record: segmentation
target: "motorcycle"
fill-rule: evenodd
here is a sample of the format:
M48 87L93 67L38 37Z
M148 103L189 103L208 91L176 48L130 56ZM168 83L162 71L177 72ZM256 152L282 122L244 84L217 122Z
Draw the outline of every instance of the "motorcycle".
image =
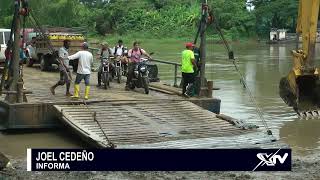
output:
M106 88L110 87L110 78L111 80L110 71L110 60L107 58L103 58L101 62L101 66L102 70L101 75L101 79L104 85L104 87L103 85L104 89L108 89Z
M114 62L115 71L114 69L114 75L117 79L117 82L120 83L121 83L122 71L122 63L121 58L116 58L116 60Z
M149 59L142 59L142 61L136 65L135 69L134 70L134 74L131 84L130 82L130 87L132 90L136 88L144 88L145 92L145 94L149 94L149 80L148 75L149 73L146 62Z

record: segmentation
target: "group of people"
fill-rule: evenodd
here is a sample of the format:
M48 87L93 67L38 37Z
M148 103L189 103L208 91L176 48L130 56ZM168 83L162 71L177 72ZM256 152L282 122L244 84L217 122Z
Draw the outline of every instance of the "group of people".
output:
M83 79L85 82L85 94L84 99L89 100L90 82L90 75L92 71L93 60L93 56L89 49L88 43L82 43L82 50L73 55L69 55L70 40L64 40L63 45L59 50L58 57L60 74L60 78L58 82L50 88L51 93L55 96L55 89L59 86L66 85L66 96L69 96L73 98L79 98L80 84ZM97 55L101 61L105 58L109 58L113 57L117 60L121 60L123 64L128 66L127 79L126 86L125 90L130 90L129 86L133 78L134 74L134 68L141 60L142 56L145 56L151 59L151 56L144 50L140 48L140 42L133 42L133 48L129 50L123 45L123 41L119 40L117 45L113 48L113 52L107 43L102 43L101 48ZM74 88L74 93L73 96L70 92L70 88L72 77L69 66L69 61L78 59L78 65ZM101 86L101 77L102 69L101 64L98 69L98 82L97 87Z
M59 63L60 77L59 81L53 86L50 89L53 95L55 95L55 87L66 85L66 96L70 96L73 98L79 98L80 84L83 79L85 83L85 100L89 99L90 83L90 75L92 71L93 57L92 53L88 51L89 47L87 43L82 43L82 50L73 55L69 55L68 51L70 46L70 41L66 39L63 43L63 47L60 48L58 56ZM137 63L141 61L142 56L145 56L151 59L151 56L144 50L140 48L140 42L133 42L133 48L129 50L123 45L123 41L119 40L117 45L114 48L113 53L107 43L102 43L101 48L98 54L98 58L100 59L113 57L117 60L121 60L123 64L128 66L126 86L125 87L126 90L130 90L129 85L133 78L134 74L134 69ZM194 88L195 77L199 74L200 68L201 67L200 60L200 53L198 48L192 43L186 43L186 49L182 53L181 67L182 77L182 95L188 97L192 96L191 92ZM78 65L74 88L74 92L73 96L70 92L70 86L72 78L70 71L69 64L69 60L74 60L78 58ZM102 70L101 65L98 69L98 82L97 87L101 86L101 76Z
M63 46L58 50L58 55L60 78L58 82L50 88L51 93L55 96L55 90L58 86L62 86L66 85L66 96L69 96L73 98L79 98L80 84L83 79L85 83L85 100L89 99L90 85L90 75L92 71L93 59L93 55L89 50L89 46L86 42L82 44L82 50L72 55L69 55L69 51L71 40L63 40ZM142 56L145 56L152 60L152 58L144 49L140 48L140 42L133 42L133 48L129 50L125 47L122 40L119 40L117 45L111 49L107 43L102 43L101 48L97 55L98 59L102 60L105 58L109 59L113 56L116 61L120 60L124 66L127 66L127 79L125 89L130 91L130 84L134 75L134 69L141 60ZM181 67L182 77L182 95L188 97L193 96L192 92L194 88L195 77L199 74L201 65L200 60L200 51L194 44L189 42L190 43L186 43L186 49L182 53ZM70 60L75 60L78 59L78 65L74 88L74 94L71 94L70 89L72 78L69 63ZM101 76L102 72L101 63L98 69L98 79L97 86L101 87ZM25 56L21 47L20 50L20 59L25 59ZM10 56L10 54L6 52L6 56Z
M83 79L85 82L85 99L89 99L90 83L90 79L91 69L93 62L93 57L92 53L88 51L89 47L87 42L86 44L86 42L82 44L82 50L72 55L69 55L70 40L64 40L63 43L63 47L60 48L58 53L58 57L60 74L60 80L53 86L50 89L50 90L54 96L55 94L55 90L58 86L62 86L66 84L66 96L70 96L74 98L79 98L80 84ZM74 59L78 59L78 65L74 88L74 92L73 96L70 92L70 88L72 77L69 66L69 61L72 60L76 60Z

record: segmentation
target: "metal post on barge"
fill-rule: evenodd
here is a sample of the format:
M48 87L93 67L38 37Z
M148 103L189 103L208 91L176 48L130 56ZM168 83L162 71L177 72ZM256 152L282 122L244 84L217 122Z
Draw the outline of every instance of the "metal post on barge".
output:
M200 23L200 57L201 61L200 80L200 86L198 91L199 93L198 95L201 97L207 97L209 93L208 94L208 90L207 81L205 76L206 70L206 30L207 26L208 8L208 2L207 0L203 0L202 5L202 15Z
M3 91L3 93L7 94L5 99L10 103L21 103L27 100L25 95L26 91L23 90L23 82L22 78L20 74L20 43L21 17L23 16L27 16L28 12L27 2L22 0L16 0L14 6L15 4L15 9L14 13L13 24L11 31L13 31L14 35L14 39L12 48L11 67L9 72L10 82L9 91Z
M11 62L12 72L10 72L12 75L12 81L10 86L9 89L11 91L17 92L18 90L19 69L19 50L20 30L20 16L19 11L20 7L20 3L21 2L17 1L15 3L15 13L13 21L14 21L14 40L13 44L12 57ZM10 103L14 103L18 102L19 97L19 93L13 94L9 93L11 94L7 94L6 100L10 102Z
M206 69L206 46L207 48L206 39L206 26L207 28L206 18L208 11L208 0L203 0L202 7L202 16L201 20L200 41L200 49L201 55L200 53L201 65L200 78L201 82L199 94L199 96L206 96L207 86L206 77L205 79Z

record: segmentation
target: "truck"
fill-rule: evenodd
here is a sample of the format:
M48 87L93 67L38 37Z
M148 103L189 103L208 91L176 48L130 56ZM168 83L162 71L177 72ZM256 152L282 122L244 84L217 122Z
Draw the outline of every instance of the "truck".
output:
M1 48L0 49L1 49L0 56L0 68L3 67L4 67L5 57L5 51L7 47L7 43L9 39L11 30L9 29L0 29L0 44Z
M41 33L36 34L35 38L32 40L28 46L29 57L31 57L27 59L27 66L31 67L35 64L40 64L41 71L45 71L50 70L53 64L59 64L54 53L58 53L59 49L63 46L63 40L70 40L69 54L73 54L80 50L83 42L85 42L85 37L83 33L75 32L68 28L47 28L45 31L45 35L41 35ZM72 66L74 70L77 69L77 60L72 60L74 61L70 61L70 66Z

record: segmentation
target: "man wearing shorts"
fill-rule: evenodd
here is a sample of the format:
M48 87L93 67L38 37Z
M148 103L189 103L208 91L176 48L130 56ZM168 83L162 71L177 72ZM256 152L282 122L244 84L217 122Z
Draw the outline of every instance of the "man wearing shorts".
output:
M92 53L88 51L88 45L85 41L82 46L83 50L79 51L75 54L68 57L69 60L79 59L77 74L74 87L74 96L71 97L77 99L79 98L80 86L81 81L84 80L86 88L85 89L85 95L84 99L87 100L89 99L90 83L91 66L93 62L93 57Z

